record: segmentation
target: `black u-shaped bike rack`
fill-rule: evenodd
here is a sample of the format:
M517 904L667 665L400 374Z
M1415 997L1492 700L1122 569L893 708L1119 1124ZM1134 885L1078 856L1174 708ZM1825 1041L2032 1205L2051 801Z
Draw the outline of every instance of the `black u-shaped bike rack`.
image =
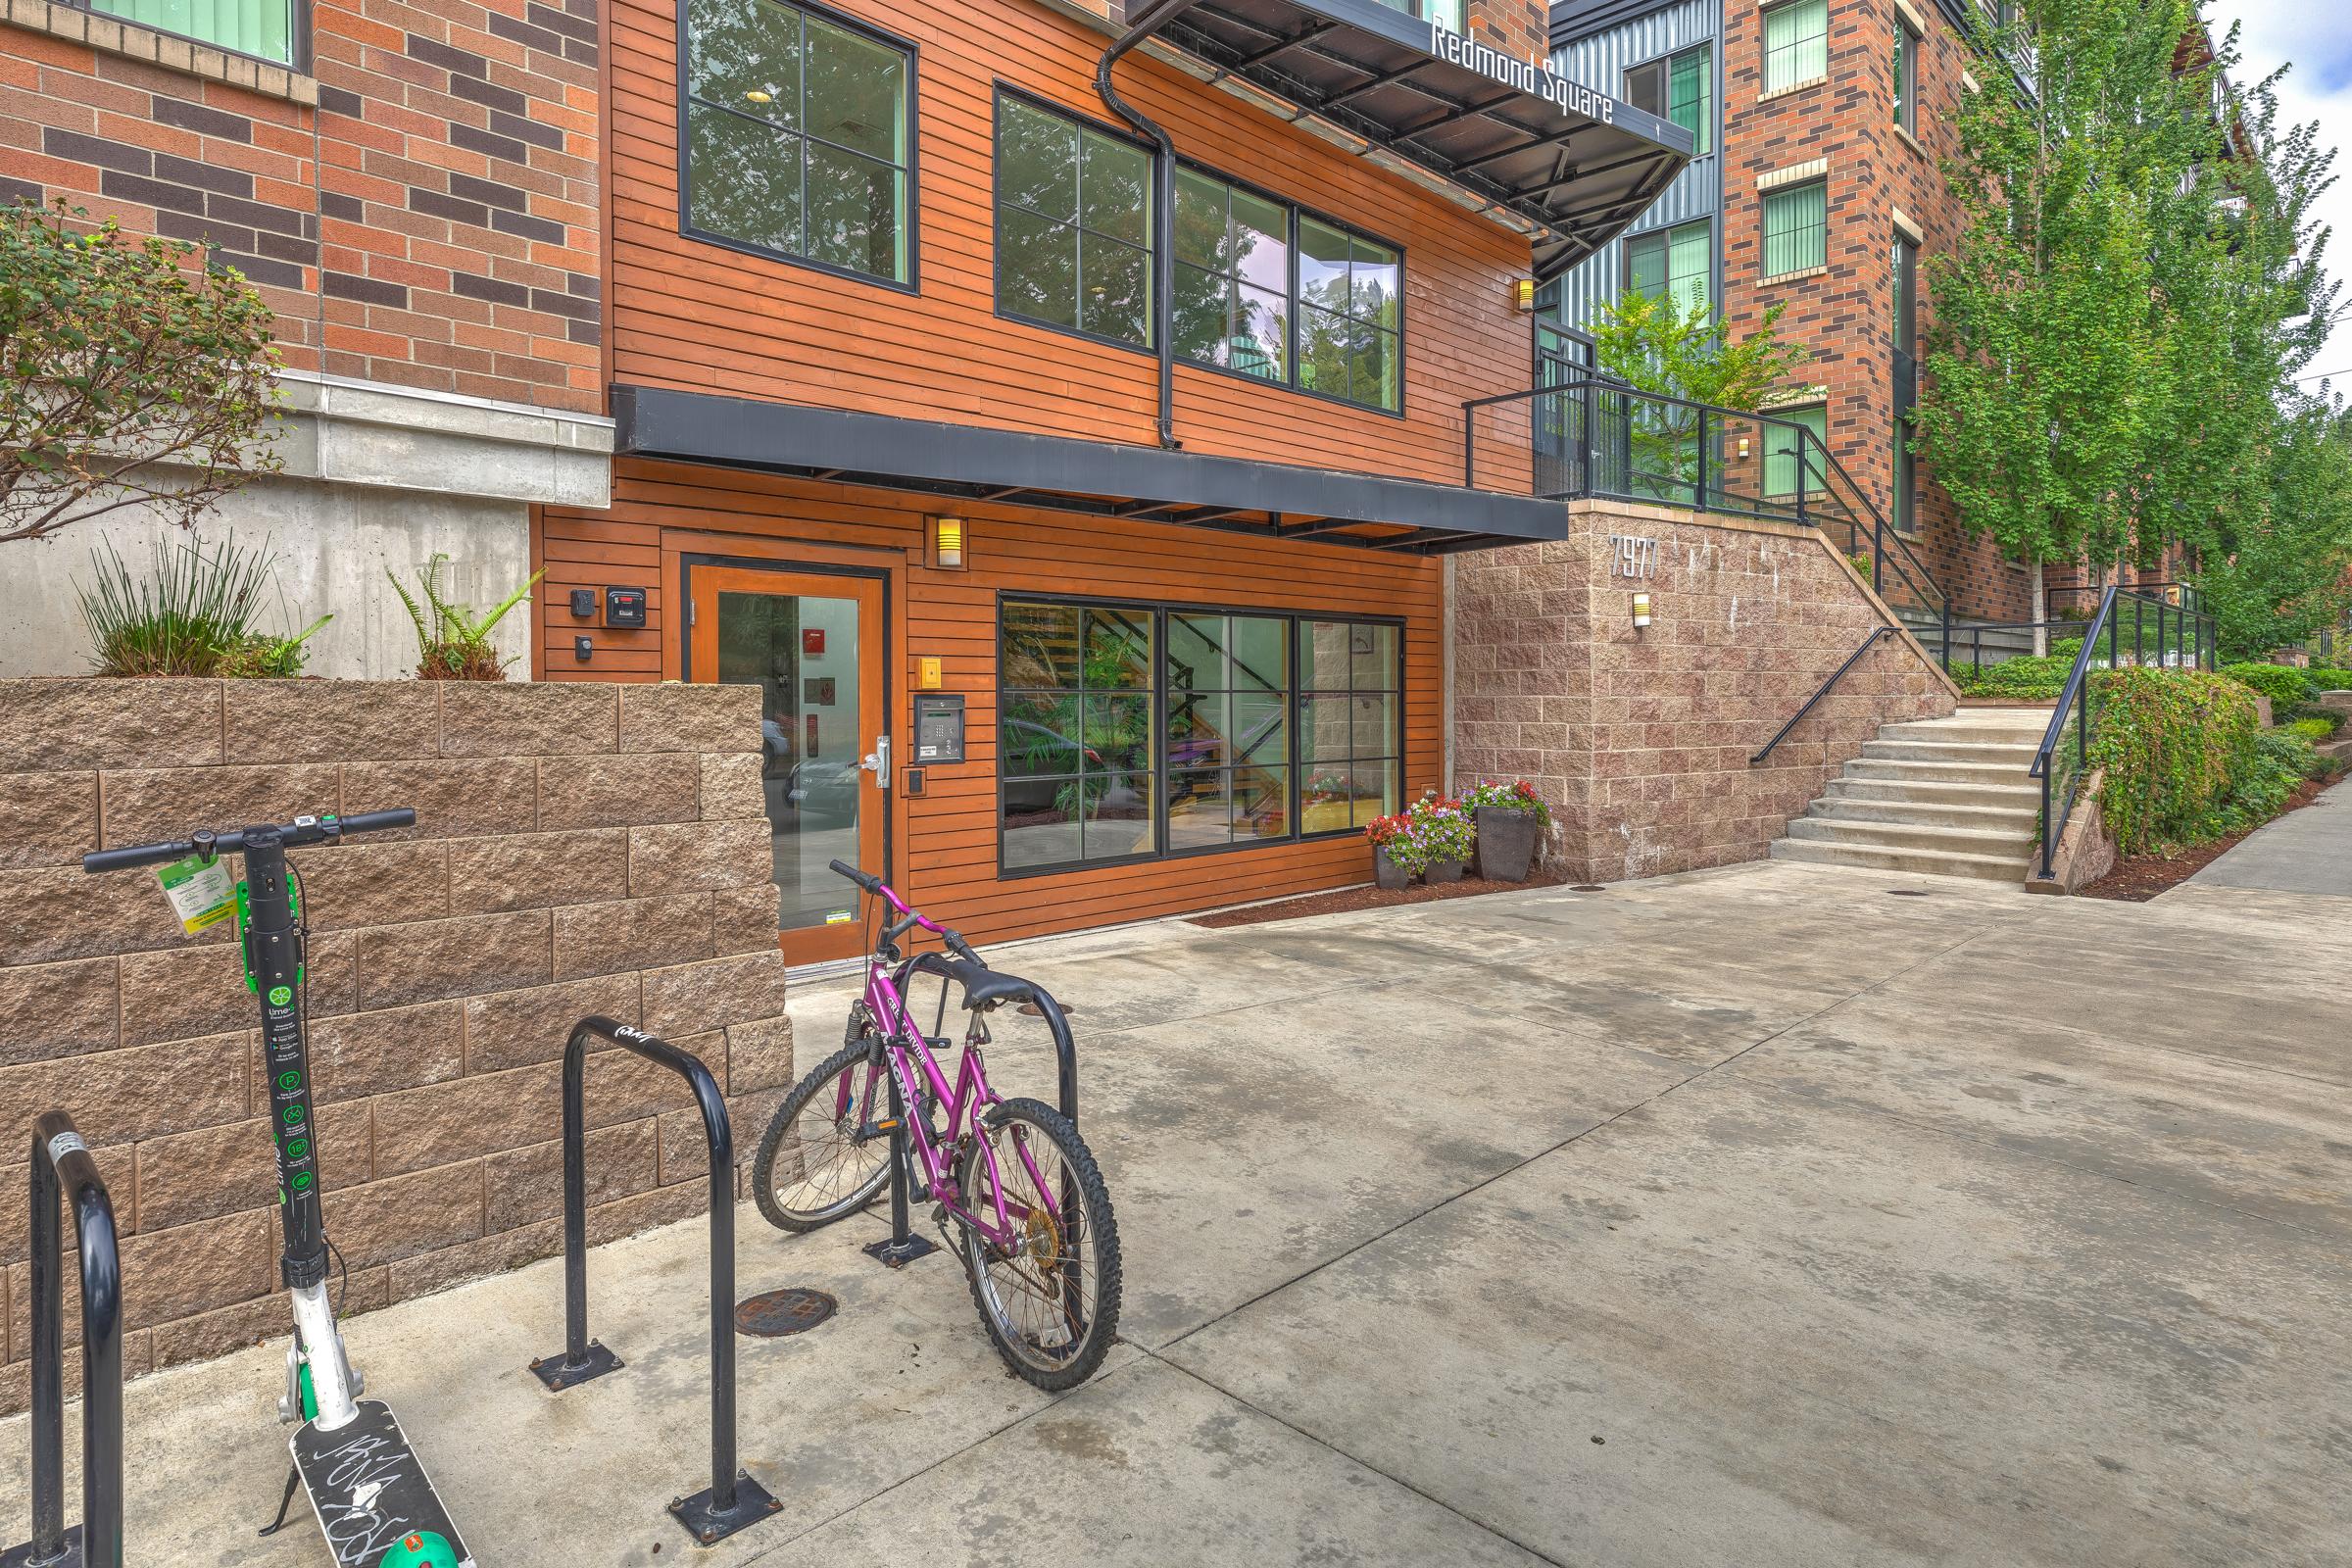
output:
M30 1542L0 1554L0 1568L122 1568L122 1520L123 1494L121 1268L111 1200L92 1155L66 1111L54 1109L37 1117L32 1128L30 1162L31 1483L32 1534ZM81 1290L83 1397L82 1522L69 1531L63 1523L63 1339L61 1190L74 1205Z
M598 1038L679 1074L692 1090L703 1117L709 1153L710 1319L711 1486L706 1491L672 1500L667 1510L705 1546L774 1514L783 1505L736 1462L734 1161L730 1117L720 1089L702 1060L662 1040L601 1016L588 1016L573 1027L565 1050L563 1078L566 1346L563 1354L534 1360L529 1367L552 1392L560 1392L623 1366L618 1356L587 1335L587 1310L583 1074L588 1044Z

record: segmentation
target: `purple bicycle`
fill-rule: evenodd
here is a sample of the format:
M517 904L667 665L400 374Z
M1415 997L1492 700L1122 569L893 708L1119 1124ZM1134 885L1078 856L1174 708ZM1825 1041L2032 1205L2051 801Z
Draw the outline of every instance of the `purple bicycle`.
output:
M796 1084L761 1138L753 1172L756 1202L769 1222L790 1231L810 1231L862 1209L881 1194L890 1175L893 1087L904 1113L914 1191L934 1200L933 1218L945 1235L952 1217L961 1237L945 1236L962 1260L982 1321L1010 1372L1049 1392L1073 1388L1097 1370L1112 1342L1120 1307L1121 1256L1107 1191L1097 1162L1069 1118L1036 1099L1001 1099L987 1082L981 1049L990 1039L984 1015L1007 1002L1035 1001L1045 994L1032 982L990 969L958 934L916 913L878 879L836 859L830 867L897 912L867 956L864 996L853 1005L844 1046ZM906 1003L906 987L917 972L942 978L939 1024L944 1023L948 982L957 985L970 1018L953 1082L939 1063L951 1041L922 1032ZM916 928L939 937L949 952L903 956L898 943Z

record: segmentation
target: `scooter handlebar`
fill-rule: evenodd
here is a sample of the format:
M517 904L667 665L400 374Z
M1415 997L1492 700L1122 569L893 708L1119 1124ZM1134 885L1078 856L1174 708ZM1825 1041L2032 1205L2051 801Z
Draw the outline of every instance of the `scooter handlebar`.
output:
M271 826L285 847L294 848L331 842L350 834L411 827L416 822L415 809L402 808L339 817L330 814ZM83 856L82 864L86 873L102 873L172 861L197 853L200 847L191 839L101 850ZM261 828L240 828L214 835L205 847L215 856L242 851L247 834Z

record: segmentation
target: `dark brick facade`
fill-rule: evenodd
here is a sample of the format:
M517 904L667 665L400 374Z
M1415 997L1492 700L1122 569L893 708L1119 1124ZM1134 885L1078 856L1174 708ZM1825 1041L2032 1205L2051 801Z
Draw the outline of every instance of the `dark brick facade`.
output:
M261 289L275 312L287 368L584 413L601 408L600 200L597 0L318 0L312 9L315 96L299 76L291 93L256 90L117 52L106 41L140 29L90 19L96 42L0 24L0 195L66 200L127 228L209 244Z
M1748 332L1770 304L1786 303L1781 334L1812 349L1814 360L1790 379L1826 389L1830 445L1840 463L1889 517L1893 491L1893 241L1899 213L1920 239L1918 321L1923 340L1935 309L1928 259L1953 251L1962 218L1944 183L1940 164L1959 153L1956 115L1973 50L1931 0L1923 0L1911 15L1923 25L1915 136L1894 124L1891 66L1898 13L1886 0L1831 0L1826 77L1768 98L1762 94L1764 12L1752 5L1726 4L1724 15L1725 181L1724 309L1737 336ZM2024 620L2031 591L2027 571L2003 561L1989 537L1963 530L1952 502L1922 461L1913 549L1949 595L1957 614L1991 620ZM1826 270L1775 283L1763 283L1761 178L1817 160L1826 161L1829 224Z

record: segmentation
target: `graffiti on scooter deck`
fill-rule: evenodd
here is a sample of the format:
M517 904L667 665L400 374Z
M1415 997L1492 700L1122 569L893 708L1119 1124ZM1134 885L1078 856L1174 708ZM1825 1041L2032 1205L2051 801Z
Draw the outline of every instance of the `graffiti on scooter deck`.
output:
M423 1468L389 1407L379 1400L361 1400L356 1420L330 1433L306 1422L289 1441L293 1456L338 1568L377 1568L384 1563L439 1563L471 1568L473 1562ZM447 1557L432 1549L437 1540L446 1542Z

